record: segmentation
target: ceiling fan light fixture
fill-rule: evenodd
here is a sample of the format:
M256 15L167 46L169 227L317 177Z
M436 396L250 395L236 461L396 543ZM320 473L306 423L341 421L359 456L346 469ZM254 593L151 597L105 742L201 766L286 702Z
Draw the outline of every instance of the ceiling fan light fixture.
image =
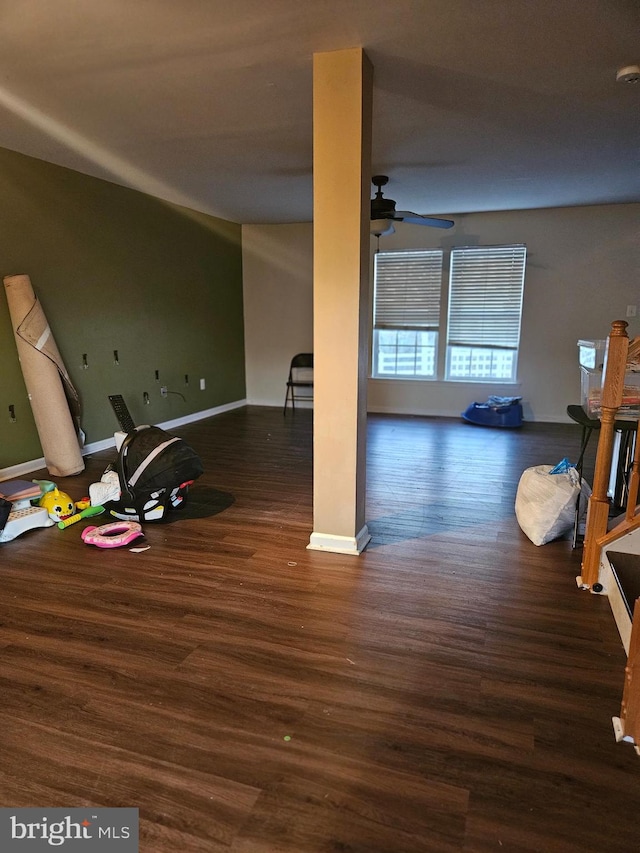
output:
M455 223L451 220L428 216L407 211L396 211L396 201L383 196L382 189L388 182L388 176L376 175L372 177L372 182L377 188L375 195L371 200L371 208L370 217L372 222L371 235L376 236L383 236L391 232L382 230L378 223L383 222L406 222L410 224L415 224L441 228L452 228Z
M395 232L395 228L392 221L384 219L375 219L371 221L370 234L377 238L387 236L389 236Z
M636 83L640 82L640 65L630 65L621 68L617 71L616 78L617 82Z

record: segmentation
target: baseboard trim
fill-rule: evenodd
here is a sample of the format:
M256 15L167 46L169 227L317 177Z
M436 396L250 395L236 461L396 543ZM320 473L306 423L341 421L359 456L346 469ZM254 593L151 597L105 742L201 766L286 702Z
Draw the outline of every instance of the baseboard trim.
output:
M45 460L43 456L40 459L30 460L26 462L17 464L0 470L0 481L11 479L21 478L25 475L35 470L45 467Z
M313 532L310 537L310 541L306 548L312 550L327 551L337 553L357 556L364 550L371 539L366 523L356 537L350 537L324 533Z
M248 403L244 399L219 406L160 423L156 425L163 429L169 430L230 411L244 406ZM46 467L45 460L42 456L41 458L27 461L0 470L0 481L11 479L20 478L33 471ZM84 445L81 449L82 455L86 456L96 452L109 449L115 446L114 436Z
M247 405L247 400L244 399L216 407L198 412L158 424L161 428L169 430L218 415Z

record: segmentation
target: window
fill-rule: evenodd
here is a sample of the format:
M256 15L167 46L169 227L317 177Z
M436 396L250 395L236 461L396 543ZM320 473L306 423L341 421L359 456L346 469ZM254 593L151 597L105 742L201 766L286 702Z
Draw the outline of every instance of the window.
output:
M439 250L376 253L374 264L374 282L373 376L380 378L391 377L427 379L436 377L443 252Z
M452 380L482 381L491 380L515 381L516 375L525 269L526 249L524 245L453 248L451 255L447 333L447 351L446 378Z
M376 378L446 379L452 381L516 381L526 255L526 246L518 244L505 246L479 246L451 249L448 300L442 299L443 251L435 250L378 252L374 257L374 311L372 361L372 375ZM438 348L446 364L439 367Z

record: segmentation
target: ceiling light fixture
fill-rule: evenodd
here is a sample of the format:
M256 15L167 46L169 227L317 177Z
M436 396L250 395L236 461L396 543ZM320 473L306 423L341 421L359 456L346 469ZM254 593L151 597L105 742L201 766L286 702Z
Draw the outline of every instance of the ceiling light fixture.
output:
M388 236L396 232L392 221L382 219L371 220L370 227L370 234L375 237Z
M640 65L630 65L621 68L617 71L616 78L618 82L636 83L640 82Z

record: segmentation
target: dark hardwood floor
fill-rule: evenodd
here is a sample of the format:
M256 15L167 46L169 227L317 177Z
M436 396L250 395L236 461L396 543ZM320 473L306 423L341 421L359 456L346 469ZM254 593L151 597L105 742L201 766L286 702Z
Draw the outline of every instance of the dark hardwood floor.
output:
M577 456L581 430L575 425L526 424L521 430L491 430L452 419L370 416L368 446L368 517L372 543L360 558L305 550L311 530L312 414L248 407L177 430L199 453L206 467L186 506L170 523L144 524L148 551L94 549L81 543L80 532L93 518L67 529L36 530L0 547L0 806L114 806L140 808L142 853L483 853L487 851L558 853L629 853L640 850L640 760L632 746L614 740L611 717L619 714L625 656L606 598L577 589L581 553L566 539L537 548L520 531L513 512L516 486L525 467ZM112 452L91 456L82 475L57 481L76 500L100 477Z

